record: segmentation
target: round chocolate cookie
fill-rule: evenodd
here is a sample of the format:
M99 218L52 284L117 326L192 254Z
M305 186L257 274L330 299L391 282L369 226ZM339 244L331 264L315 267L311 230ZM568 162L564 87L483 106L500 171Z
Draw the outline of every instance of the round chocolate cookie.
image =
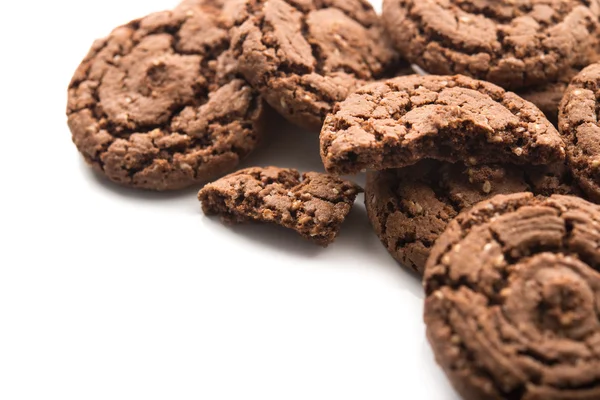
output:
M530 192L505 196L501 195L480 203L453 221L435 245L426 266L424 281L426 292L424 317L428 336L437 360L458 392L467 400L509 399L552 400L600 398L600 248L600 207L577 197L555 195L549 198L535 198Z
M584 65L590 62L586 58L599 30L600 5L597 0L585 1L577 0L383 0L383 22L395 45L409 60L433 74L462 74L492 82L509 89L538 85L557 79L565 69L575 65Z
M559 128L566 144L567 162L571 169L573 175L581 187L592 200L600 201L600 122L598 118L598 112L600 105L600 62L585 68L574 78L566 91L559 110Z
M511 165L467 166L459 163L453 164L430 160L424 160L415 165L400 169L368 172L365 193L365 202L368 215L375 232L392 256L403 265L422 275L432 247L451 221L461 212L470 208L479 202L499 194L508 194L528 191L542 195L579 193L576 187L571 184L571 180L564 165L529 167L524 168Z
M539 165L563 161L565 156L564 144L557 130L537 107L516 95L490 83L462 76L425 76L411 75L368 84L362 87L335 106L332 114L328 115L321 131L321 157L328 172L336 174L352 174L364 169L378 170L410 166L425 158L451 162L467 162L472 165L496 163L531 164Z
M331 110L335 102L343 100L352 91L365 82L382 77L388 69L394 67L397 57L381 27L379 18L366 0L246 0L246 12L242 13L232 32L232 49L240 65L240 71L273 108L293 123L315 130L319 130L325 117Z
M67 115L74 142L86 161L113 181L132 187L156 190L175 190L216 178L232 169L255 148L261 135L264 107L258 93L235 74L235 60L228 51L230 23L220 1L214 0L185 1L176 10L153 14L115 29L107 38L97 41L77 70L69 86Z

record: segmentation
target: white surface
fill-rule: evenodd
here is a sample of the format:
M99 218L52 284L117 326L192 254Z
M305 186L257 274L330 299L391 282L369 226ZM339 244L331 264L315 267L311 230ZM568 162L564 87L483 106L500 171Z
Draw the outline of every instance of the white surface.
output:
M2 203L0 258L0 399L264 399L452 399L456 398L434 360L423 333L421 284L392 260L369 228L361 197L336 243L324 251L288 232L272 226L244 226L231 229L203 216L193 190L174 194L153 194L123 189L94 176L82 161L71 141L65 118L66 88L71 75L95 38L106 35L115 26L138 16L175 5L175 0L33 1L3 3L0 39L2 50L0 73ZM272 164L304 170L322 170L318 154L318 138L275 121L269 141L244 166Z

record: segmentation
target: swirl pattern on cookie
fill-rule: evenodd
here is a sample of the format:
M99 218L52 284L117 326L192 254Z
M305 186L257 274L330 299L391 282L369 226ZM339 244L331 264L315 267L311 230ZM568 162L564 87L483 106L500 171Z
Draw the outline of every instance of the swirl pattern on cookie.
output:
M236 75L236 62L229 52L229 29L232 23L222 1L212 0L185 1L173 11L156 13L117 28L107 37L96 42L75 73L69 87L67 116L74 143L89 164L115 182L137 188L156 190L173 190L208 181L228 172L256 147L261 135L264 106L258 93Z
M424 282L426 291L425 316L428 337L438 361L457 390L466 399L598 399L600 393L600 207L577 197L556 195L549 198L536 198L530 192L511 195L501 195L480 203L454 220L435 245L426 266Z

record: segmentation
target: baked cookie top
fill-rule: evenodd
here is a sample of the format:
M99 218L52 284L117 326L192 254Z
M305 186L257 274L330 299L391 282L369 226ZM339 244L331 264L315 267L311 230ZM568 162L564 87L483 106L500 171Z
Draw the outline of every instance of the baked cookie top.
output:
M343 100L349 93L365 82L382 77L386 70L393 67L397 59L396 54L383 31L379 18L366 0L246 0L245 12L241 12L235 27L232 31L232 50L240 65L241 72L275 110L294 123L315 130L319 130L325 117L331 110L335 102Z
M566 91L560 106L559 119L559 128L566 144L567 162L570 167L575 178L590 198L596 201L600 201L600 122L598 118L598 112L600 104L600 62L589 66L581 71L572 81Z
M138 188L157 190L174 190L210 180L229 171L257 145L262 128L263 104L257 92L235 74L235 60L228 51L230 23L222 2L214 0L184 2L174 10L153 14L117 28L107 37L96 42L75 73L69 86L67 115L74 142L88 163L117 183Z
M558 132L537 107L516 95L490 83L462 76L422 76L412 75L369 84L359 89L342 102L338 103L323 125L320 138L322 159L328 172L339 174L355 173L366 168L378 170L412 165L425 158L430 158L450 162L466 162L472 165L496 163L533 164L548 164L564 159L564 145Z
M542 84L559 77L564 69L577 64L585 65L591 43L595 42L599 27L600 6L598 0L383 0L383 22L396 47L412 62L417 64L431 74L462 74L489 81L510 89Z
M466 399L595 399L600 397L600 230L600 207L579 198L567 196L536 198L531 194L522 193L508 196L498 196L479 204L453 221L434 247L426 267L424 283L426 291L425 316L428 337L438 361L459 393Z
M580 194L564 164L558 164L551 166L520 166L497 164L477 166L466 166L460 163L453 164L431 160L424 160L412 166L400 169L368 172L365 190L365 201L368 215L375 232L392 256L404 266L422 275L432 247L451 221L461 212L467 210L479 202L499 194L509 194L523 192L532 192L538 195L567 194Z
M353 183L329 175L313 172L306 173L301 176L297 170L273 167L253 167L236 172L207 185L197 194L206 215L219 215L226 223L241 223L250 221L272 223L294 230L307 239L325 247L333 242L337 236L343 222L351 210L357 195L363 190Z

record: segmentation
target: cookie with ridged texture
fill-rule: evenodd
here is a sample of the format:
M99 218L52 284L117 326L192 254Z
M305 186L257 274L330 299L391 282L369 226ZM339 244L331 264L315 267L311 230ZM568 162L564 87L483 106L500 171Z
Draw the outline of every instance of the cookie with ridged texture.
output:
M322 160L328 172L338 174L355 173L363 169L373 169L377 170L405 167L427 158L450 162L467 162L471 165L497 163L534 164L546 164L562 161L565 155L564 145L558 132L538 108L518 96L495 85L463 76L425 76L411 75L373 83L366 85L335 106L332 114L328 115L322 129L320 139Z
M566 144L567 156L567 163L570 167L573 175L581 187L592 200L600 201L600 122L598 118L598 113L600 102L600 62L589 66L581 71L571 82L560 105L559 120L559 128Z
M263 129L264 105L257 91L237 75L235 61L229 52L229 30L232 22L222 1L212 0L185 1L173 11L156 13L117 28L107 37L96 42L75 73L69 86L67 114L73 141L87 162L114 182L131 187L163 191L180 189L217 178L230 171L257 146Z
M598 0L515 0L383 0L383 22L396 47L412 62L433 74L461 74L492 82L509 89L517 89L530 86L541 85L558 78L564 70L576 65L585 65L589 63L589 49L595 42L599 29L600 6Z
M532 166L522 167L505 164L496 164L480 166L466 166L460 163L453 164L430 160L424 160L415 165L400 169L368 172L365 190L365 201L368 217L376 233L389 252L399 263L421 275L432 247L451 221L461 212L467 210L479 202L499 194L508 194L529 191L539 195L566 194L580 194L563 163L550 166Z
M351 210L356 197L362 189L353 183L324 174L312 172L301 175L297 170L272 167L255 167L239 171L207 185L200 191L198 197L201 202L204 213L208 215L218 215L227 223L261 222L277 224L294 230L307 239L325 247L333 242L337 236L343 222Z
M435 245L426 266L425 279L426 298L424 315L428 338L437 360L458 392L467 400L492 399L600 399L600 242L600 207L577 197L556 195L549 198L537 198L527 193L506 196L501 195L480 203L454 220Z
M274 109L293 123L318 131L325 117L331 110L335 102L343 100L351 92L364 83L384 76L389 69L395 67L397 56L383 30L379 18L367 0L246 0L245 12L241 12L235 27L232 31L232 49L240 65L240 71Z

